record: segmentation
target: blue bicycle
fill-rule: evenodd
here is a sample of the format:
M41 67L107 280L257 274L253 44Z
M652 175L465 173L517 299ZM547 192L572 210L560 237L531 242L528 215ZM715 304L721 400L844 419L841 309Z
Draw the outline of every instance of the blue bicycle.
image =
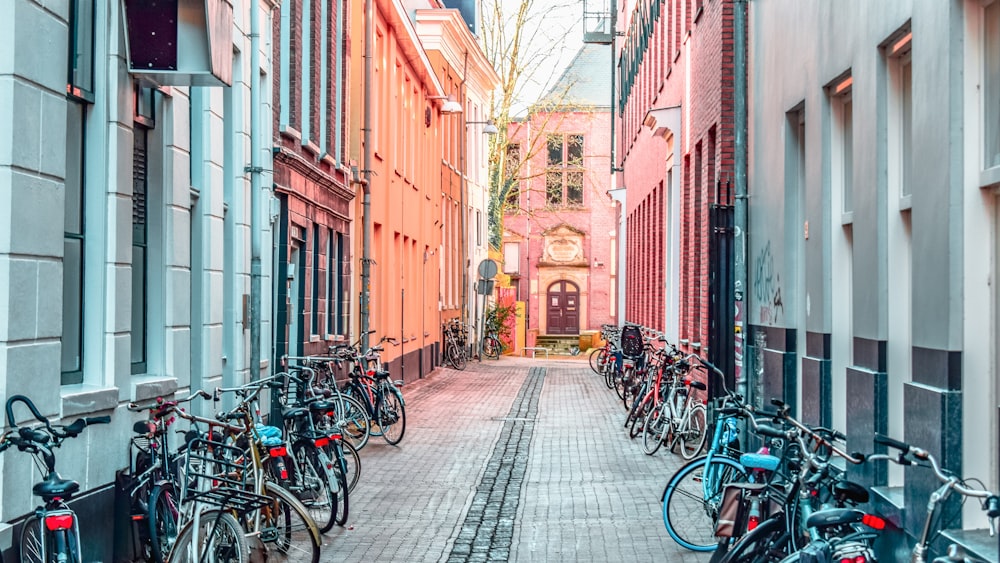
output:
M738 420L746 418L755 424L752 411L739 396L724 387L725 395L717 414L714 433L707 454L696 458L680 468L667 483L661 499L664 524L672 539L686 549L701 552L715 551L719 541L716 532L724 493L728 484L766 479L779 465L779 458L766 454L744 453L740 452ZM693 355L711 375L718 375L723 382L722 372L707 360Z

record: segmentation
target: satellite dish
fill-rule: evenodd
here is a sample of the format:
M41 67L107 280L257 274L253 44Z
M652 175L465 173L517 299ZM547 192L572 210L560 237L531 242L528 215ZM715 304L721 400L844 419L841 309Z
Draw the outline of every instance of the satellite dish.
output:
M491 279L498 273L498 267L496 262L491 259L483 259L478 266L478 274L483 279Z

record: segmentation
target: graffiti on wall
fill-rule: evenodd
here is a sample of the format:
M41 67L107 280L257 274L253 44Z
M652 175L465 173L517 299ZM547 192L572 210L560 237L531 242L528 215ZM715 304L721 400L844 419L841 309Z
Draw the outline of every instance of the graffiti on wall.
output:
M756 257L754 264L754 275L753 284L755 297L759 306L759 323L764 324L778 323L784 312L781 290L781 283L780 276L775 269L773 256L771 250L771 244L769 240Z

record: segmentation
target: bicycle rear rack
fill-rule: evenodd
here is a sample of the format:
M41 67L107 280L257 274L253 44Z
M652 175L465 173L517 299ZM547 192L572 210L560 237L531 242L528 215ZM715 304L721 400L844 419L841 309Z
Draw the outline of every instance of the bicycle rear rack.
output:
M253 485L249 477L253 475L253 458L240 448L199 438L190 442L185 457L185 471L182 481L182 502L198 501L246 513L266 505L270 502L270 498L252 491Z

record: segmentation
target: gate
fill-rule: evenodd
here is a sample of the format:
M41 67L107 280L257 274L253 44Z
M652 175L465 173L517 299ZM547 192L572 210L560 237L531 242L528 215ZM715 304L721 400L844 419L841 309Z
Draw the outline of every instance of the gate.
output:
M734 252L733 206L714 204L709 207L709 339L708 359L723 371L726 377L726 386L735 392L734 289ZM718 385L717 378L708 377L709 396L713 398L724 394Z

